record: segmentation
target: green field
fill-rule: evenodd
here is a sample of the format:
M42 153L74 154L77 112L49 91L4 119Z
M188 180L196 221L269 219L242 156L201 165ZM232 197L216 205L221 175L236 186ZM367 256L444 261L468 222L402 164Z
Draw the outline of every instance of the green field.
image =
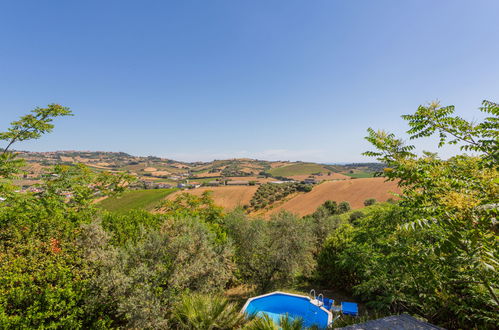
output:
M346 172L348 173L340 173L348 176L349 176L353 178L370 178L374 176L374 173L372 172L360 172L350 173Z
M112 197L105 199L98 204L100 207L108 211L117 212L126 212L135 209L152 210L157 203L165 197L176 190L176 187L171 189L158 189L136 190L128 191L117 197Z
M331 171L320 164L308 163L300 163L296 164L288 165L270 170L269 173L274 176L282 176L284 177L298 175L307 175L320 172L325 173Z

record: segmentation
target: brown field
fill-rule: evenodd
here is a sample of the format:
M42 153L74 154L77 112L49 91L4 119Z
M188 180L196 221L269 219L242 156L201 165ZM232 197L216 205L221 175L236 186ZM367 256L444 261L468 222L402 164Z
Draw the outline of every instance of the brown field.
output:
M154 172L158 171L157 168L151 167L148 167L144 168L144 171L147 172Z
M172 200L182 192L186 192L194 195L199 196L206 191L213 191L212 196L214 200L216 205L220 206L228 210L231 210L239 206L244 206L242 205L248 204L256 190L257 190L257 186L225 186L223 187L203 187L195 189L183 191L179 191L167 196L167 200Z
M205 172L206 173L200 173L193 176L195 177L220 177L220 172L211 173Z
M231 181L255 181L263 183L266 183L271 181L275 181L275 179L271 178L260 178L253 176L244 176L240 177L229 177L225 178L228 179Z
M166 176L171 174L170 172L166 171L155 171L150 173L154 176Z
M302 216L313 213L318 207L327 200L332 200L337 202L348 201L353 209L364 207L364 201L369 198L374 198L378 201L383 202L390 198L395 198L390 192L400 193L400 190L396 182L384 182L385 178L365 178L361 179L356 179L337 181L331 181L325 182L313 188L311 192L300 195L273 209L272 214L282 210L286 210Z

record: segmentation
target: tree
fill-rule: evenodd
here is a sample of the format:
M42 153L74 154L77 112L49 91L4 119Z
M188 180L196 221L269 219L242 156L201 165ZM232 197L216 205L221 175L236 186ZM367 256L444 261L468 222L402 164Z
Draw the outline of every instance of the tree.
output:
M249 221L244 214L236 212L229 215L225 220L225 226L236 247L235 259L237 266L237 274L240 279L248 283L255 284L259 292L264 292L273 287L286 285L292 283L300 275L309 275L313 266L313 258L314 241L311 236L311 230L305 221L299 219L288 213L280 213L268 220L253 219Z
M497 270L499 266L499 242L495 220L498 215L497 200L498 192L499 126L499 105L488 101L483 101L481 110L487 117L480 122L474 123L454 115L454 106L442 107L436 102L418 108L415 114L402 116L408 123L410 128L407 132L412 140L437 135L439 139L439 147L448 144L459 144L462 151L473 151L474 155L458 155L446 160L440 159L437 154L426 152L419 156L414 153L415 147L388 133L369 129L367 140L377 149L364 154L375 157L387 166L382 173L390 180L398 180L402 193L400 204L412 220L399 227L403 230L413 231L417 228L430 231L442 238L432 242L432 249L425 251L427 258L434 258L433 271L440 273L439 277L434 279L441 291L440 296L454 297L455 301L464 302L458 305L448 304L455 314L461 316L461 323L489 325L499 321L495 312L499 306L498 290L499 286L499 278Z
M166 219L159 230L150 230L143 233L141 238L134 244L127 244L121 247L112 247L107 244L108 236L97 222L90 226L85 226L80 245L84 249L87 259L97 271L90 281L92 292L85 303L97 309L92 313L112 319L112 325L136 328L168 328L173 307L180 294L190 290L201 293L219 293L232 277L232 247L228 243L221 245L205 223L192 218L182 219ZM95 237L102 237L97 241Z
M7 145L3 149L0 155L0 177L9 178L14 174L18 173L24 162L20 159L10 149L14 143L39 138L44 134L52 131L54 127L52 123L54 118L62 116L68 116L72 115L71 111L66 107L56 104L51 104L44 108L35 108L32 113L21 117L19 120L12 122L10 128L5 132L0 132L0 141L7 141Z
M351 210L350 204L346 201L342 201L344 202L339 203L338 208L338 213L340 214L345 213Z

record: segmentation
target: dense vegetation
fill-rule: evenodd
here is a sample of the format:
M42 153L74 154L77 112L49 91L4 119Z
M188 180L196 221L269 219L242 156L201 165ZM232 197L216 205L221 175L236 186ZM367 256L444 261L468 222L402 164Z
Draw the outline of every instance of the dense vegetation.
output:
M272 183L268 183L260 185L250 201L250 210L258 210L264 208L273 204L274 203L283 199L289 195L298 192L308 192L312 190L312 187L309 185L293 182L283 183L278 184Z
M300 218L288 213L281 213L268 220L252 219L239 210L226 215L207 194L197 197L186 193L158 205L154 214L143 209L120 213L104 211L94 204L96 197L121 195L131 178L125 174L92 171L83 165L55 166L46 172L38 193L20 193L12 180L23 173L23 161L9 149L17 141L39 138L43 134L51 131L53 118L70 115L69 109L56 105L41 108L15 122L0 138L7 143L0 156L0 328L89 328L278 329L269 318L246 319L239 314L239 307L222 296L226 289L242 285L256 293L308 283L347 290L376 314L407 312L448 328L498 328L498 239L497 235L499 106L485 101L481 110L489 116L480 123L470 123L452 115L453 108L432 104L407 117L412 139L439 134L442 143L461 143L464 150L473 150L474 156L458 155L445 161L430 153L419 156L391 134L369 130L368 140L377 150L367 153L389 166L383 171L388 180L398 180L403 190L399 203L375 203L371 199L364 210L351 212L347 203L326 202L312 215ZM282 329L300 329L301 322L283 318L279 324Z

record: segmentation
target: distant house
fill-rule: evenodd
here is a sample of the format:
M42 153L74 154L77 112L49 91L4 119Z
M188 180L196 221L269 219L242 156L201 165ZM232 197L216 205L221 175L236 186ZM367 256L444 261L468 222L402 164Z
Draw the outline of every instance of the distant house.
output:
M317 179L313 178L306 178L303 182L303 183L308 184L317 184L320 182Z
M283 181L271 181L268 183L275 184L283 184L287 182Z
M178 188L183 189L192 189L201 187L201 184L197 183L179 183L177 186Z
M244 181L236 180L234 181L228 181L227 180L226 185L249 185L249 181Z

